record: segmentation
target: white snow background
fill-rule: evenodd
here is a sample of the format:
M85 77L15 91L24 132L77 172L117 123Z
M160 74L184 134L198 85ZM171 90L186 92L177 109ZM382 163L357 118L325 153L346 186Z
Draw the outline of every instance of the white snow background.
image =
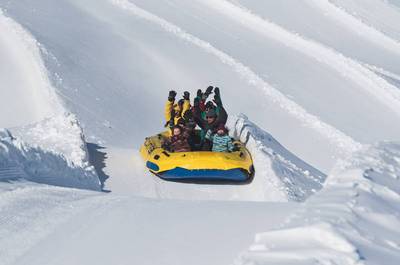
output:
M49 264L236 264L256 265L263 264L400 264L400 27L400 2L396 0L292 0L269 1L245 0L112 0L0 1L0 129L0 171L0 265ZM137 151L145 138L163 129L163 107L169 89L194 92L209 85L220 86L224 104L230 115L228 124L231 135L244 141L253 155L256 172L254 180L249 185L204 185L164 182L147 172Z

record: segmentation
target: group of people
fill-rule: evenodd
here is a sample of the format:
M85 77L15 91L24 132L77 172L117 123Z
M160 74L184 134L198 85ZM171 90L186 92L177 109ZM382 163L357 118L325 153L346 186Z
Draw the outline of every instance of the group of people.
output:
M197 92L196 96L193 101L193 106L190 102L190 93L185 91L182 98L176 101L177 92L173 91L169 91L168 100L165 107L165 117L167 122L165 126L170 128L170 136L162 142L163 148L171 152L209 151L218 152L231 152L236 150L229 135L226 126L228 115L222 104L219 88L210 86L203 92L200 88ZM214 92L214 99L207 101L209 97ZM197 126L201 129L199 133L195 130Z

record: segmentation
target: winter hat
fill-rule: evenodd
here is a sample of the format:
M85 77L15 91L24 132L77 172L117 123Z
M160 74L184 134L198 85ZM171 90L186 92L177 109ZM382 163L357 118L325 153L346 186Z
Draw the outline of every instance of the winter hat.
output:
M224 124L219 124L217 128L217 131L222 130L226 133L228 132L228 130Z
M182 127L178 125L174 125L172 128L172 130L177 129L179 129L182 134L183 130Z
M217 114L215 110L214 109L210 109L206 114L206 117L217 117Z

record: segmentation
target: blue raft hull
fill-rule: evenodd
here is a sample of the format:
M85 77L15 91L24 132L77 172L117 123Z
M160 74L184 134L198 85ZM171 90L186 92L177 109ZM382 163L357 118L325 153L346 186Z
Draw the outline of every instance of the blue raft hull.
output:
M239 183L237 182L246 183L250 181L252 177L248 173L241 169L219 170L208 169L194 170L190 170L182 168L175 168L175 169L156 174L164 180L186 182L232 182Z

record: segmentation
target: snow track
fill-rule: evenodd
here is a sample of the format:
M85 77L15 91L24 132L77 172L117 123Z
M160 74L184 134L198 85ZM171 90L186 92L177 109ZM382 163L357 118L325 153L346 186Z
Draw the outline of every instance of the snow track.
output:
M179 38L191 43L209 53L217 57L225 64L229 65L237 73L251 85L259 89L264 92L266 97L276 103L284 110L299 120L305 125L317 131L323 136L327 137L333 144L347 152L352 152L357 150L360 148L360 144L355 141L350 137L330 125L325 123L316 116L309 113L303 108L290 99L267 83L249 68L222 51L219 50L210 44L186 32L177 26L145 10L126 0L111 0L112 3L124 9L141 18L156 24Z
M199 200L228 201L268 201L276 202L303 201L322 188L326 175L300 159L282 146L270 135L248 120L246 116L240 115L236 117L230 117L228 124L232 135L246 144L253 157L256 173L252 182L244 185L230 185L196 184L180 183L165 181L148 172L137 150L112 149L107 151L109 158L107 162L106 172L112 176L106 183L106 188L118 194L132 194L149 198L166 199Z
M18 126L0 131L0 265L162 264L169 265L233 264L238 265L290 264L303 265L337 264L344 265L398 265L400 258L400 144L387 141L368 146L372 142L400 138L400 51L399 10L387 5L400 0L290 0L268 1L246 0L158 0L58 0L0 0L0 82L3 86L0 101L0 127ZM163 130L162 107L169 89L193 91L210 85L222 87L224 105L230 113L228 125L231 135L245 142L253 157L256 174L252 182L245 185L219 185L166 182L149 173L137 150L144 137ZM75 111L76 115L60 114L65 109L55 93L64 98L66 108ZM248 113L236 117L232 113Z
M249 29L279 42L283 45L306 55L314 59L318 62L325 64L337 72L354 82L395 112L400 116L400 92L398 88L387 82L359 63L352 59L348 58L332 49L312 40L307 39L297 34L292 33L281 27L264 19L248 10L242 7L237 6L225 0L217 1L208 0L199 2L205 3L208 8L217 10L217 11L235 21L238 21ZM400 44L392 40L394 46L395 44L395 52L400 54ZM379 37L374 38L378 42L385 37L382 33ZM320 4L324 3L328 4L330 2L317 0L313 2Z
M346 26L347 29L351 29L355 34L360 35L364 38L397 54L400 55L400 42L386 35L372 26L348 13L345 9L336 5L330 0L307 0L310 4L317 8L327 16Z
M108 199L102 197L97 193L87 191L58 188L51 186L47 186L26 182L15 182L6 185L0 182L0 210L1 214L0 219L0 256L2 265L17 264L17 260L32 249L42 240L59 228L70 218L80 213L87 211L93 206L98 207L98 203L103 199L105 204Z

